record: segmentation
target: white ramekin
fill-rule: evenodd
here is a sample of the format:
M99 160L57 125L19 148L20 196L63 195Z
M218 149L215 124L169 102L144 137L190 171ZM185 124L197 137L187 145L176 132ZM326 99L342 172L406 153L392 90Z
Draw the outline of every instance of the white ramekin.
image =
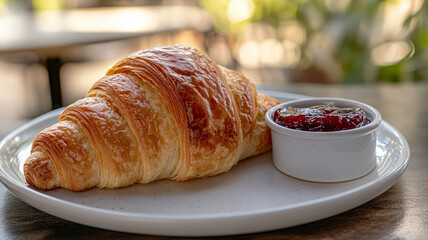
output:
M272 144L273 162L277 169L286 174L293 177L304 180L318 182L338 182L352 180L364 176L373 170L376 164L376 130L381 122L381 115L377 110L366 104L356 101L338 98L307 98L280 104L267 111L265 118L272 131ZM285 106L300 107L308 107L318 105L324 105L328 103L332 103L338 107L360 107L365 111L366 115L371 122L363 126L353 129L328 132L314 132L292 129L285 127L279 125L273 121L273 114L277 109Z

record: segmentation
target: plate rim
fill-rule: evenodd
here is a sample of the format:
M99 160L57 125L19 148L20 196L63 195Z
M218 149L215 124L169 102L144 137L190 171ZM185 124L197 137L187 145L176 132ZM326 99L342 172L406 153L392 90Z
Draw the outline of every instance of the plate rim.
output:
M338 194L329 195L318 199L314 199L302 202L266 208L248 210L240 212L214 213L209 213L189 215L178 215L124 212L94 207L76 203L54 197L29 187L17 180L0 169L0 179L4 186L14 195L23 201L32 206L51 215L77 223L100 228L132 233L146 234L168 236L217 236L232 235L246 233L251 233L289 227L311 222L304 222L291 225L283 226L251 231L232 231L214 234L212 232L205 234L200 232L196 233L184 232L173 234L142 231L132 231L115 228L111 226L107 228L100 224L88 223L84 221L78 221L69 216L65 217L43 208L40 203L28 202L27 197L37 201L48 200L55 205L66 205L69 210L81 212L90 211L91 213L100 216L114 216L120 218L137 221L142 224L153 220L166 222L179 220L186 224L190 224L197 220L199 221L216 220L228 220L227 222L237 219L256 217L263 215L281 214L281 213L320 204L336 201L354 196L365 189L369 189L375 187L382 187L382 190L377 190L368 197L356 205L353 203L351 207L347 207L344 211L340 210L330 215L331 216L335 215L359 206L383 193L391 187L401 176L405 171L408 165L410 157L410 150L406 139L400 132L387 122L382 121L381 127L394 134L403 146L403 153L400 157L398 162L391 171L373 180ZM46 113L30 121L8 134L0 143L0 150L18 134L24 131L34 124L53 117L64 110L64 107ZM307 96L285 92L267 91L258 91L274 97L291 98L301 98ZM324 216L313 221L323 219L330 216ZM380 184L387 181L390 184L384 185Z

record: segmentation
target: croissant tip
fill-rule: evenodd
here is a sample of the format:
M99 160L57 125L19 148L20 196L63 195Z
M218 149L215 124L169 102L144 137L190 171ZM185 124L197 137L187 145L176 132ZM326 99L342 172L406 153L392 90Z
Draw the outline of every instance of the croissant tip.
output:
M24 165L24 175L25 179L28 184L41 190L47 190L55 188L59 186L58 182L56 180L55 175L52 164L49 158L46 156L38 154L31 154L27 160Z

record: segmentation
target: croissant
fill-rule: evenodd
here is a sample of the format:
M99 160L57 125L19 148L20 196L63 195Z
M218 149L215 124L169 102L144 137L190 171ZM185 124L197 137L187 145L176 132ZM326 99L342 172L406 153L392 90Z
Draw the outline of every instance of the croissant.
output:
M46 190L60 187L74 191L80 191L94 187L105 188L125 187L137 183L147 183L162 179L181 181L220 174L228 171L240 160L268 151L271 147L270 131L264 120L264 113L271 107L280 102L263 94L258 94L254 85L240 73L221 67L196 49L181 45L156 47L134 53L118 62L99 80L93 85L84 98L67 107L61 114L57 123L39 133L34 139L30 155L24 165L24 175L28 184L42 190Z

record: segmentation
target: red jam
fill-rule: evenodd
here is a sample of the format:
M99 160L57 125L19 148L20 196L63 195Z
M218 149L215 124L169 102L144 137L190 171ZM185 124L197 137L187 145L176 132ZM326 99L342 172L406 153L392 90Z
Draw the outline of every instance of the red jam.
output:
M273 118L274 122L284 127L306 131L322 132L346 130L360 127L364 125L368 122L365 112L360 107L348 108L339 108L330 104L326 105L319 105L311 107L303 108L285 107L277 109L274 113Z

